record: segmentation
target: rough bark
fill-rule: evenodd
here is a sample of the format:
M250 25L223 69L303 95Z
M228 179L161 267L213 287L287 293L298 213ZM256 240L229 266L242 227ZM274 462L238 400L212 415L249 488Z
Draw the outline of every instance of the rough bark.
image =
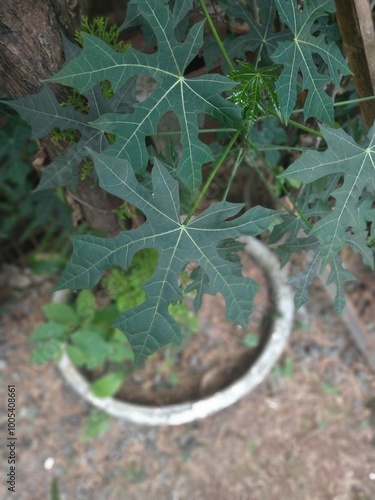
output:
M66 33L72 35L79 26L79 16L77 10L70 10L65 3L45 0L0 0L0 77L8 90L16 98L38 92L42 84L41 80L52 75L60 69L64 61L61 39L59 33L59 29L63 28Z
M375 75L371 74L369 63L373 66L372 60L373 56L372 48L375 44L374 29L371 14L367 0L335 0L336 10L336 15L342 38L345 52L349 66L354 75L354 81L357 93L359 98L374 96L374 91L373 82L375 79ZM371 127L375 118L375 100L360 103L361 110L366 126ZM366 23L366 26L362 26L364 14L364 6L368 10L369 18ZM361 16L361 21L358 16L358 12Z
M80 2L76 0L0 0L0 79L3 83L4 87L14 98L18 98L39 92L42 85L42 80L53 75L60 69L64 62L64 58L60 30L64 31L68 37L73 38L75 30L80 27ZM117 234L119 227L117 217L112 213L112 209L119 204L118 200L100 189L92 186L92 182L87 181L79 184L77 192L72 195L80 201L80 208L84 218L93 227L106 230L111 235ZM47 163L65 151L61 145L47 138L40 141L41 148L46 153ZM66 90L61 86L53 86L54 90L58 98L62 100L66 97Z
M374 26L371 9L370 5L369 0L354 0L357 15L362 36L363 46L366 56L368 68L373 90L375 90L375 61L374 57L375 51L375 37Z

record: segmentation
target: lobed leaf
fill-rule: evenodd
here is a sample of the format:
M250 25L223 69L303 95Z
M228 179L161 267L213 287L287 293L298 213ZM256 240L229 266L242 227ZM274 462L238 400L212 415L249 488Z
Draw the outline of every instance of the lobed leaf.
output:
M253 11L254 3L249 0L238 2L234 2L230 0L220 0L221 5L230 19L235 20L241 19L247 25L249 29L248 33L238 36L227 38L224 43L225 48L230 56L234 58L246 59L246 52L250 51L254 52L257 51L259 61L264 65L269 65L271 62L270 57L277 47L277 43L287 39L290 35L288 28L281 31L275 31L274 26L276 11L275 0L265 0L258 2L259 6L257 14Z
M288 284L296 288L296 292L294 297L294 301L296 309L299 309L302 305L306 303L308 299L308 291L314 277L317 276L321 260L319 252L316 252L311 259L305 266L303 270L299 273L293 276L288 280Z
M346 303L344 290L343 286L345 282L350 281L355 281L356 279L354 275L348 270L342 267L342 261L340 257L336 256L330 265L330 270L329 274L327 278L327 285L333 282L336 286L336 296L333 304L336 311L337 311L340 315Z
M147 135L156 134L158 123L164 114L171 110L175 112L180 122L183 151L177 167L177 176L192 195L196 192L201 182L201 167L203 163L211 161L213 157L210 148L199 140L198 115L202 113L208 114L231 126L241 126L241 110L233 103L225 99L222 94L233 87L234 83L224 76L207 74L196 78L185 78L184 73L185 69L198 53L202 45L204 22L194 24L183 43L177 41L174 30L174 19L169 7L164 5L158 0L138 0L137 9L142 17L153 29L157 39L158 51L153 54L144 54L132 49L123 54L116 53L103 42L92 36L84 35L84 48L79 57L72 61L52 78L48 80L77 88L81 92L85 92L103 79L108 79L115 90L121 87L130 77L141 74L151 76L157 83L157 88L146 100L135 105L133 113L128 115L112 114L103 115L91 124L98 129L116 134L116 141L106 150L107 154L128 160L139 175L145 173L149 158L145 140Z
M23 119L31 126L33 139L44 137L55 128L62 130L71 129L77 130L80 135L79 142L68 149L66 154L57 157L54 161L44 168L37 190L47 189L62 186L76 187L78 180L77 166L87 154L86 148L89 147L98 152L108 148L108 142L103 132L89 124L105 113L114 112L130 113L135 97L135 82L134 78L127 81L111 99L104 98L99 83L83 94L89 105L88 113L77 112L72 105L61 106L52 90L48 85L44 85L39 93L6 103L18 112ZM64 37L64 49L67 62L80 54L80 49Z
M146 300L138 306L123 312L114 325L125 333L134 352L136 364L142 363L146 357L163 345L180 339L180 327L168 312L169 303L183 299L178 280L180 271L190 262L196 262L208 277L208 283L205 292L211 294L222 293L226 302L226 315L228 320L246 327L257 285L252 280L232 271L234 264L226 257L230 250L221 250L223 241L245 235L255 235L265 230L275 218L275 211L260 207L255 207L234 220L226 220L238 213L242 205L223 202L213 205L185 226L180 220L180 205L178 185L161 163L156 160L151 175L154 192L148 190L136 180L134 173L127 161L105 155L91 152L101 186L113 194L131 203L144 213L147 220L143 225L133 230L120 233L115 237L108 239L91 236L80 236L73 239L74 253L63 275L59 288L91 288L98 282L106 269L112 266L119 266L126 270L129 266L135 253L143 248L156 248L160 255L155 273L141 286L146 294Z
M361 245L365 245L365 237L362 235L362 243L358 246L359 233L363 233L363 226L358 208L358 204L365 193L375 194L375 124L369 131L366 141L361 145L357 144L352 138L341 129L333 129L321 126L321 130L327 145L327 150L322 153L315 151L307 151L284 172L281 177L288 177L295 178L305 183L312 183L333 174L339 174L344 179L337 189L337 176L330 177L334 181L328 184L330 191L325 194L335 199L335 207L324 214L314 226L310 233L318 238L320 242L323 267L333 260L346 242L346 233L350 230L353 234L357 234L357 248L361 249ZM366 260L370 261L370 257L366 251L360 250ZM375 265L372 257L371 266Z
M290 117L297 99L297 81L300 71L302 75L302 90L308 90L307 96L304 106L305 119L313 116L329 124L333 124L333 104L331 99L325 91L325 86L332 80L338 87L340 83L340 74L351 74L345 60L336 44L328 39L324 32L316 32L315 21L324 15L335 12L334 0L311 0L304 2L302 12L298 7L296 0L275 0L280 18L291 30L294 39L288 41L278 42L277 48L272 55L272 61L285 66L276 84L276 90L282 110L286 120ZM314 54L318 54L327 66L330 75L318 71L317 66L313 58Z
M239 83L231 92L231 99L244 109L244 118L248 120L248 125L251 127L256 121L260 112L267 116L277 115L281 118L278 100L275 90L274 85L279 75L279 66L274 65L270 67L256 69L251 64L238 61L241 68L240 70L232 70L229 74L230 78Z

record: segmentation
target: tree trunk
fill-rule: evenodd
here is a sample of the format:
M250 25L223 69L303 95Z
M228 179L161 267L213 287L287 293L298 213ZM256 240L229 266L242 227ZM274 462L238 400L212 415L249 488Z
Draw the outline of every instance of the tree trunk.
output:
M80 27L80 1L74 0L0 0L0 78L9 94L16 98L40 92L42 80L53 75L60 69L64 62L64 57L61 38L59 33L62 29L69 38L73 39L75 30ZM119 205L119 200L100 189L92 186L92 180L87 180L79 183L76 193L70 193L79 206L85 220L93 227L106 230L109 235L115 235L119 230L118 218L113 214L113 208ZM46 156L48 162L65 151L61 145L47 137L40 142L42 151L40 157ZM54 84L53 89L58 99L63 100L66 96L66 88Z
M348 62L350 68L354 75L353 79L358 97L370 97L374 95L375 73L374 56L375 40L374 29L371 12L368 0L335 0L336 10L336 16L342 37L344 49ZM368 128L372 126L375 118L375 100L365 101L360 103L361 112L365 123Z

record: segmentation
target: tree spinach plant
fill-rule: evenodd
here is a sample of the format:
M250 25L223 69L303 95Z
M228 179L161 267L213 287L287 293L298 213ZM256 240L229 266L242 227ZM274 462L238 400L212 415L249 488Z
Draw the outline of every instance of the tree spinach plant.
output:
M44 170L38 189L60 186L76 187L78 181L77 166L85 156L93 158L96 177L102 189L126 201L144 214L146 222L136 229L121 232L113 238L75 236L73 254L57 288L89 289L96 285L108 268L119 266L126 270L139 250L154 247L159 255L155 272L142 286L146 296L142 303L121 313L115 324L127 336L138 364L161 346L180 339L180 327L170 314L168 305L183 298L178 275L191 261L197 264L190 289L196 289L195 307L199 310L203 293L221 293L225 297L227 319L246 328L257 284L242 276L237 253L241 247L235 239L242 235L258 235L270 230L270 243L277 243L282 262L287 262L292 252L312 250L314 255L301 274L291 277L291 283L297 288L296 305L304 304L313 277L330 265L329 279L337 285L336 309L340 312L344 304L343 283L353 277L343 268L339 252L347 244L362 255L365 262L373 267L372 245L375 235L373 197L375 190L375 127L358 144L335 120L335 97L340 91L341 76L351 73L340 48L335 24L333 0L268 0L264 2L219 0L212 9L202 0L197 5L192 1L130 0L122 29L135 24L143 25L147 43L157 47L154 52L142 53L132 47L120 52L92 34L81 33L82 49L65 40L67 64L54 76L45 82L39 94L8 103L32 126L34 137L43 137L54 128L78 130L80 140ZM304 183L294 200L291 194L287 209L276 210L256 205L240 215L243 205L228 203L225 198L199 213L200 203L228 155L237 154L236 168L243 158L255 167L261 162L269 166L268 150L283 150L297 145L281 145L276 136L285 126L292 137L294 127L317 137L318 143L302 150L302 155L286 169L280 178ZM147 138L160 134L158 127L165 114L172 111L178 116L180 151L176 158L161 158L147 143ZM221 150L202 141L204 130L202 114L221 122L228 137ZM87 109L83 112L68 103L62 108L54 96L50 83L68 86L86 99ZM203 45L207 68L220 60L223 69L193 77L186 73L190 64L201 52ZM145 75L155 82L153 92L144 99L137 99L137 81ZM272 121L274 130L268 143L254 141L254 133ZM214 24L215 16L231 19L224 42L220 39ZM202 21L192 24L188 13L195 6L204 15ZM212 171L202 183L202 166L213 163ZM103 82L108 82L114 95L103 96ZM235 22L246 24L247 32L236 33ZM213 34L205 37L205 21ZM271 164L269 174L280 170Z

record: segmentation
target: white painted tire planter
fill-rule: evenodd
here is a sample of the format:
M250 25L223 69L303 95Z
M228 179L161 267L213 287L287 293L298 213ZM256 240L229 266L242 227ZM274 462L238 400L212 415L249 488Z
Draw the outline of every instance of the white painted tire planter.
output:
M265 379L282 353L287 341L293 325L294 309L293 295L291 290L286 284L286 278L275 255L262 243L251 237L240 238L246 245L244 250L257 262L268 278L276 312L274 323L267 342L262 352L248 370L237 380L225 388L207 397L196 401L162 406L144 406L125 402L112 398L99 398L93 395L87 381L72 363L65 352L58 364L59 368L67 382L87 401L111 415L140 425L179 425L207 417L233 404L246 395ZM54 293L53 301L66 301L65 290Z

